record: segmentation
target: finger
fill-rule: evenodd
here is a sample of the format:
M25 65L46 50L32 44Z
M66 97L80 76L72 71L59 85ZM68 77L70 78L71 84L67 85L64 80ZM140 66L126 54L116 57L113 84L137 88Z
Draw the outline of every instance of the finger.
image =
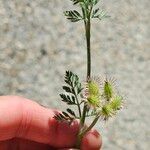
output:
M100 134L95 130L93 130L89 132L84 136L86 137L83 137L81 146L81 150L100 150L100 149L102 145L102 140Z
M0 98L0 141L2 141L10 139L15 137L22 138L42 143L49 144L56 147L72 147L74 146L78 131L79 127L78 123L76 122L75 122L70 126L65 123L59 123L53 119L54 113L55 112L51 110L43 107L36 103L27 99L13 96L5 96Z
M81 145L81 148L79 149L84 150L100 150L100 149L102 145L102 140L100 134L95 130L93 130L89 132L84 136L86 137L83 137ZM73 149L58 149L61 150L79 150L77 149L71 148Z
M0 139L1 141L13 138L15 137L28 138L32 140L32 139L36 141L47 143L49 142L49 127L48 123L50 118L53 116L53 112L50 110L46 109L42 107L36 103L32 101L22 98L14 96L7 96L3 97L0 97Z
M54 150L54 148L53 148L48 145L47 145L40 143L35 142L27 140L14 138L14 139L3 141L0 142L0 150L13 150L11 149L17 150L15 149L24 150Z
M78 150L80 149L72 148L65 148L61 149L56 149L59 150Z
M65 148L61 149L56 149L59 150L78 150L80 149L72 148Z

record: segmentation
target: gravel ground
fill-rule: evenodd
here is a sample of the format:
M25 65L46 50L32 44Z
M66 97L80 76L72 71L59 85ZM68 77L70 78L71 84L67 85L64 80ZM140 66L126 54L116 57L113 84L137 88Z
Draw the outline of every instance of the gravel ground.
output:
M44 105L56 108L61 108L65 106L60 102L58 94L62 91L61 86L63 83L63 77L65 70L72 70L84 80L86 69L86 56L83 26L82 23L73 24L67 21L63 16L63 11L71 7L69 0L64 1L58 0L38 0L34 1L26 0L1 0L0 3L0 79L0 95L10 94L23 96L37 101ZM96 127L101 133L103 137L103 150L150 150L150 119L148 119L150 114L150 77L150 53L149 49L150 45L150 24L149 20L150 12L150 0L140 0L105 0L102 5L102 8L106 9L112 18L99 22L93 22L92 39L92 58L93 74L100 75L107 74L116 78L118 82L118 88L124 96L126 101L126 107L116 118L106 123L101 123Z

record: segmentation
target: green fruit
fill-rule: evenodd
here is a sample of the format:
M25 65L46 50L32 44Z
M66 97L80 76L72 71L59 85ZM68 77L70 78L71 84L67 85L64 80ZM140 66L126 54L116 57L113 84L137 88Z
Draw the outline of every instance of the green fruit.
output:
M89 81L88 84L88 89L89 95L93 95L98 96L100 95L99 86L95 81Z

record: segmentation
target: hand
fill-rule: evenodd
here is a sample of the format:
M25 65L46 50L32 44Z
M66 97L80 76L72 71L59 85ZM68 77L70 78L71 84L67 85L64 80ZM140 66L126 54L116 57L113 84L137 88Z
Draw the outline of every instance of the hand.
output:
M1 96L0 99L0 150L51 150L65 148L70 148L75 145L76 139L79 129L79 125L77 121L73 122L70 126L65 123L59 123L53 118L55 111L41 106L35 102L21 97L15 96ZM99 150L101 146L101 140L100 136L97 131L94 130L86 134L82 141L81 150Z

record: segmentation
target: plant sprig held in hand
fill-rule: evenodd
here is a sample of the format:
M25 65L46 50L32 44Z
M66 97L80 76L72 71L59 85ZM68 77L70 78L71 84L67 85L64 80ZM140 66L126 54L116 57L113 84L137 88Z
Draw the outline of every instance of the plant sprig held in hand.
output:
M99 119L107 120L111 117L117 114L118 111L122 108L123 100L122 96L117 93L112 79L105 78L102 82L99 78L97 78L91 77L91 22L93 19L97 19L101 20L108 17L107 13L99 8L95 8L95 7L98 3L101 0L70 0L72 1L74 5L78 5L81 9L81 13L76 10L71 10L63 12L69 21L74 22L83 21L85 30L86 43L87 47L87 66L86 85L82 86L78 76L72 72L70 71L66 71L65 77L65 81L66 85L62 87L65 92L66 93L60 94L61 100L70 106L67 110L55 115L54 118L59 121L64 121L69 123L70 124L76 119L80 119L80 128L76 145L76 148L80 148L80 144L82 139L85 134L93 128ZM85 126L86 120L89 117L94 117L94 118L89 126ZM71 105L77 107L79 113L75 113L71 107Z

